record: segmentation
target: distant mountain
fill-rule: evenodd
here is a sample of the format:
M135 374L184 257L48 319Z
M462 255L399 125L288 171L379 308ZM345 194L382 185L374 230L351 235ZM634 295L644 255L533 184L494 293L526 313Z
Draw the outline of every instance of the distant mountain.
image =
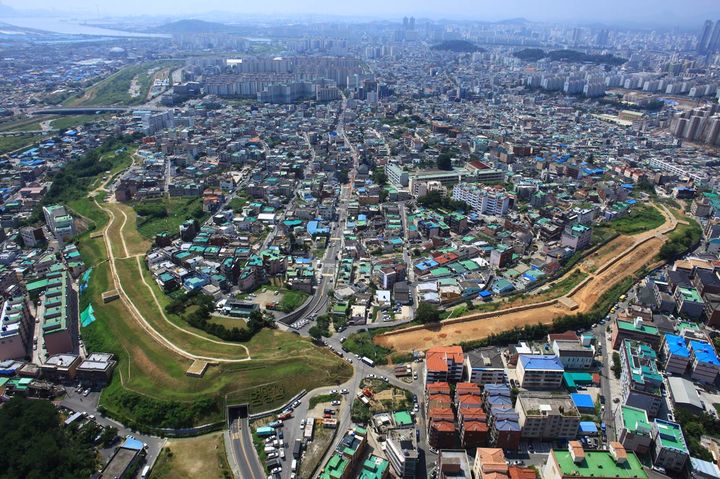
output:
M485 50L472 43L468 41L462 40L449 40L433 46L430 48L434 50L450 51L458 53L471 53Z
M527 19L523 17L516 17L518 18L514 18L501 20L494 22L495 24L504 25L525 24L527 24L531 22Z
M160 26L154 29L154 32L161 33L177 34L178 33L236 33L239 31L235 27L221 23L202 21L204 20L188 19L173 22Z

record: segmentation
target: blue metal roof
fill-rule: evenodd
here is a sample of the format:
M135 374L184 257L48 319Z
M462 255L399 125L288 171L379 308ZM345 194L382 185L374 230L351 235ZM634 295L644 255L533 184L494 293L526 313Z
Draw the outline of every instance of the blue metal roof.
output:
M692 349L695 357L697 361L714 365L720 367L720 360L717 355L713 347L709 343L702 341L693 341L689 342Z
M553 355L520 355L519 360L525 370L530 370L534 369L541 370L545 370L564 371L564 367L558 358Z
M671 355L677 356L685 358L690 358L690 352L685 341L683 337L671 334L665 334L665 340L667 344L668 350Z
M579 425L579 428L580 432L588 434L595 433L599 432L598 431L597 426L594 422L590 421L581 421Z
M138 450L138 451L143 449L143 443L140 441L136 439L128 437L124 442L121 447L128 449Z
M591 396L587 394L578 393L574 393L570 395L573 402L577 409L594 409L594 404L593 400Z

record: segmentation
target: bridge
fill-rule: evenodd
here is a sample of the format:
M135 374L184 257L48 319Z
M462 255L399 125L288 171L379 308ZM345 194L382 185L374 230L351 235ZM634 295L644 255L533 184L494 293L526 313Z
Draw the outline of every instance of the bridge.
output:
M41 136L50 135L58 131L58 129L50 129L46 130L29 130L7 131L0 131L0 137L26 136Z
M139 105L134 107L122 106L87 106L65 107L54 107L46 108L32 112L33 115L66 115L89 114L121 113L125 113L136 110L151 111L164 111L157 108L147 108Z

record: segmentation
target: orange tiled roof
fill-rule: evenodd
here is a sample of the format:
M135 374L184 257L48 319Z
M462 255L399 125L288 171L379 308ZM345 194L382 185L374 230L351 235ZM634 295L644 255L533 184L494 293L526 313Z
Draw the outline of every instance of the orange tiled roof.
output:
M455 364L464 362L464 354L460 346L450 346L446 347L437 347L429 349L426 353L426 370L434 372L448 372L448 359L452 360Z

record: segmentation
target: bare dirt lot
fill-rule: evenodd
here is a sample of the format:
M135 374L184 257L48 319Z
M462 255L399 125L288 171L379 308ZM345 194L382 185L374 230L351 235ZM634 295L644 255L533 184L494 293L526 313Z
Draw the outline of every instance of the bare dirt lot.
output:
M592 273L591 277L581 288L566 297L579 306L573 311L561 303L548 304L521 311L506 311L500 310L493 314L474 319L472 314L464 321L441 324L432 329L428 328L400 330L376 336L373 340L378 344L401 352L426 349L433 346L456 344L462 341L469 341L481 339L492 333L526 325L539 323L548 324L557 316L590 311L599 297L617 283L655 261L656 256L666 239L665 234L676 226L677 220L669 211L663 210L666 220L665 224L658 228L633 237L621 236L615 239L581 262L580 267L583 271ZM604 269L605 265L616 259L614 263ZM630 249L633 244L640 244L636 248ZM505 309L516 304L509 304Z

